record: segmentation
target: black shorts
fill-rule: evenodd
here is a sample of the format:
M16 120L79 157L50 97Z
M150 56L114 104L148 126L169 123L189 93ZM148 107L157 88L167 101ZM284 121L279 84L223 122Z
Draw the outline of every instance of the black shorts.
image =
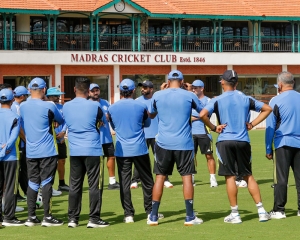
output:
M114 144L112 143L105 143L107 144L102 144L102 146L105 158L106 157L114 157L115 147L114 149Z
M201 154L213 154L213 151L212 142L208 135L206 134L196 134L194 136L193 134L194 146L195 155L196 155L198 150L198 145L200 148Z
M251 160L251 147L248 142L234 141L224 141L216 143L217 150L217 154L219 161L219 176L235 176L237 175L241 177L246 176L252 175Z
M57 143L58 149L58 159L66 159L67 157L67 151L65 142L61 143Z
M170 150L164 149L160 147L156 144L155 147L155 156L154 169L154 173L160 175L172 175L172 174L175 162L176 163L177 169L180 175L182 176L194 174L196 173L194 155L194 151L192 150Z

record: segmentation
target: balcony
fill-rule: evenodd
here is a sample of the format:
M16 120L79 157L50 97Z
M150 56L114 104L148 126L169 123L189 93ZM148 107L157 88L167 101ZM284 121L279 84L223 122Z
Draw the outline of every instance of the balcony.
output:
M256 37L250 36L222 36L221 38L217 35L214 42L214 36L186 35L177 36L179 35L145 34L114 34L105 34L93 35L93 40L90 33L56 33L55 36L53 32L49 35L44 32L13 32L12 39L8 33L4 42L4 34L0 31L0 50L45 50L70 51L89 51L92 49L102 51L126 51L175 52L255 52L292 52L297 50L299 44L297 38L294 39L290 36L281 37L267 36Z

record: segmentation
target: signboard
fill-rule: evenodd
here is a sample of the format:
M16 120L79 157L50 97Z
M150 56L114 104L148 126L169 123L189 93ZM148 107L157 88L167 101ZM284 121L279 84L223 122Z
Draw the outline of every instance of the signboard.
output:
M85 62L93 63L108 63L112 64L135 63L167 63L171 64L188 63L205 63L205 57L201 56L178 56L175 54L156 54L130 53L126 54L122 53L103 54L99 53L85 53L83 54L79 53L71 54L71 63L87 63Z

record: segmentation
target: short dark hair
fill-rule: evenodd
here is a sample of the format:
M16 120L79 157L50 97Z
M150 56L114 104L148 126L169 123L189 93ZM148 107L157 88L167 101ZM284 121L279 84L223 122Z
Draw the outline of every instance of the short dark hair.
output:
M4 83L0 85L0 90L9 88L13 88L12 87L11 85L7 83Z
M9 105L12 100L8 100L10 101L0 101L0 104L7 105Z
M127 98L129 97L133 94L133 90L128 91L128 90L124 91L120 91L120 95L125 98Z
M238 82L229 82L225 80L224 81L225 85L232 86L230 87L235 87L237 83Z
M75 87L79 92L83 93L87 93L89 92L90 80L86 77L76 77L75 80Z

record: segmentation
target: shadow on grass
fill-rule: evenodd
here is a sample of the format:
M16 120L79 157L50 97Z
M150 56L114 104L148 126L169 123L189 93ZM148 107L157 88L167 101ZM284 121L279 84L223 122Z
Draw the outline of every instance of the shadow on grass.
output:
M273 184L274 181L273 178L271 179L261 179L257 180L257 184L262 184L269 183Z

